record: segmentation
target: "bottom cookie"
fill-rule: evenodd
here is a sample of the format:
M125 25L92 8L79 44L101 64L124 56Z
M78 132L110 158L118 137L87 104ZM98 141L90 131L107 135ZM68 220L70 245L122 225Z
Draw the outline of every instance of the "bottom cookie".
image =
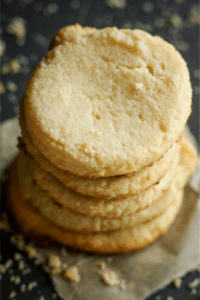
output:
M111 231L104 233L79 233L63 229L56 225L48 221L39 214L37 210L31 207L23 198L19 191L18 182L16 160L11 169L8 193L8 203L18 225L24 235L29 236L36 240L54 240L62 244L84 250L99 254L118 253L124 253L138 250L143 248L157 239L161 235L167 231L174 220L181 206L182 198L177 197L177 198L173 203L165 212L165 213L149 222L134 227L130 229Z

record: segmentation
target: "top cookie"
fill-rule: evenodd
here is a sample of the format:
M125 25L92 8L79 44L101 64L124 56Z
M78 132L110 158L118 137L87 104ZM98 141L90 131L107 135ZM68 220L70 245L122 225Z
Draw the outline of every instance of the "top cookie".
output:
M84 30L75 34L73 38L62 38L60 44L55 46L40 63L34 72L28 84L24 102L25 118L27 129L36 147L55 165L77 175L94 178L118 175L139 170L145 166L159 159L180 136L191 110L191 87L188 70L185 62L175 48L159 37L154 37L147 33L140 30L120 30L116 28L106 28L99 30L93 30L88 33Z

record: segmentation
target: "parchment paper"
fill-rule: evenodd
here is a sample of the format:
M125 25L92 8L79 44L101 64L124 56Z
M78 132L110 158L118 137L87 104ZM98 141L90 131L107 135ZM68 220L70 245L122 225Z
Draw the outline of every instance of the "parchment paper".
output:
M184 204L175 222L172 226L167 234L160 238L154 243L145 249L139 252L123 255L97 256L91 255L81 251L71 250L61 247L47 249L37 248L37 250L44 260L51 252L59 256L63 262L70 266L79 263L79 267L81 278L80 283L71 282L57 275L52 276L52 280L57 292L61 298L69 300L130 300L139 300L151 295L152 293L168 284L175 278L182 275L191 270L198 268L200 263L200 240L199 236L200 230L200 204L198 190L200 178L199 177L199 168L190 181L190 183L185 190L185 199ZM17 117L1 125L1 144L0 149L1 153L0 168L2 173L18 153L17 146L17 137L21 135ZM98 273L98 262L105 262L109 269L113 270L118 274L120 278L126 280L126 287L124 290L116 286L107 286L102 280ZM194 143L194 139L186 126L186 134Z

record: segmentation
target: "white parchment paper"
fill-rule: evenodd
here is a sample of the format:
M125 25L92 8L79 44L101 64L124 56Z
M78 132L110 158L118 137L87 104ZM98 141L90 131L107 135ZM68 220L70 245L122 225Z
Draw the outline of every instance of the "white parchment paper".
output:
M117 300L139 300L151 295L152 293L168 284L175 278L182 275L191 270L198 268L200 261L200 203L198 195L198 190L200 178L198 169L190 181L190 183L185 190L185 199L184 204L175 222L172 226L167 234L160 238L153 244L141 251L134 253L124 255L94 256L81 251L71 250L62 247L50 248L46 249L40 248L36 248L44 260L51 252L57 255L69 266L79 263L79 267L81 278L80 282L78 283L68 281L60 276L52 276L52 280L58 293L63 299L72 300ZM1 153L0 166L1 174L8 166L18 153L17 144L17 137L21 135L17 117L2 124L1 127L1 138L0 149ZM98 262L105 262L109 269L113 270L118 274L120 278L126 280L126 288L123 290L116 286L107 286L102 280L98 273ZM186 127L186 134L194 143L194 138Z

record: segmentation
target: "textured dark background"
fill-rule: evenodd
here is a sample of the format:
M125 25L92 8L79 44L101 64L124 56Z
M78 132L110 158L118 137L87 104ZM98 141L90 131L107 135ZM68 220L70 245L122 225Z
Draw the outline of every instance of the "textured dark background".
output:
M48 50L49 43L53 37L60 28L70 24L79 23L84 26L94 26L98 28L109 26L116 26L119 28L139 28L147 31L154 35L158 35L173 44L186 60L191 75L191 79L193 90L193 110L188 122L191 130L197 140L199 136L199 95L200 91L199 82L200 75L199 64L199 28L198 24L199 20L198 1L192 0L158 0L154 1L134 0L93 0L50 1L42 0L38 1L34 0L3 0L1 3L1 39L0 50L2 60L1 65L1 82L0 89L1 95L0 106L1 122L3 122L17 115L18 115L18 104L25 91L27 81L38 63ZM41 267L33 268L32 263L24 254L24 259L32 270L31 274L26 276L25 280L38 281L38 287L32 291L24 294L18 293L19 288L10 282L8 274L3 275L1 287L2 300L8 299L9 292L13 290L17 291L17 295L14 299L25 300L39 299L42 294L46 300L52 298L53 289L49 277L43 271ZM195 295L189 296L191 291L188 286L188 283L198 276L198 272L192 272L183 278L183 284L181 289L177 289L171 285L147 299L152 300L159 296L161 300L163 299L172 300L167 298L171 296L175 299L199 299L199 295ZM2 245L2 263L12 256L16 250L9 242L9 236L3 234L1 239ZM22 28L16 28L22 23ZM16 268L15 275L18 272Z

